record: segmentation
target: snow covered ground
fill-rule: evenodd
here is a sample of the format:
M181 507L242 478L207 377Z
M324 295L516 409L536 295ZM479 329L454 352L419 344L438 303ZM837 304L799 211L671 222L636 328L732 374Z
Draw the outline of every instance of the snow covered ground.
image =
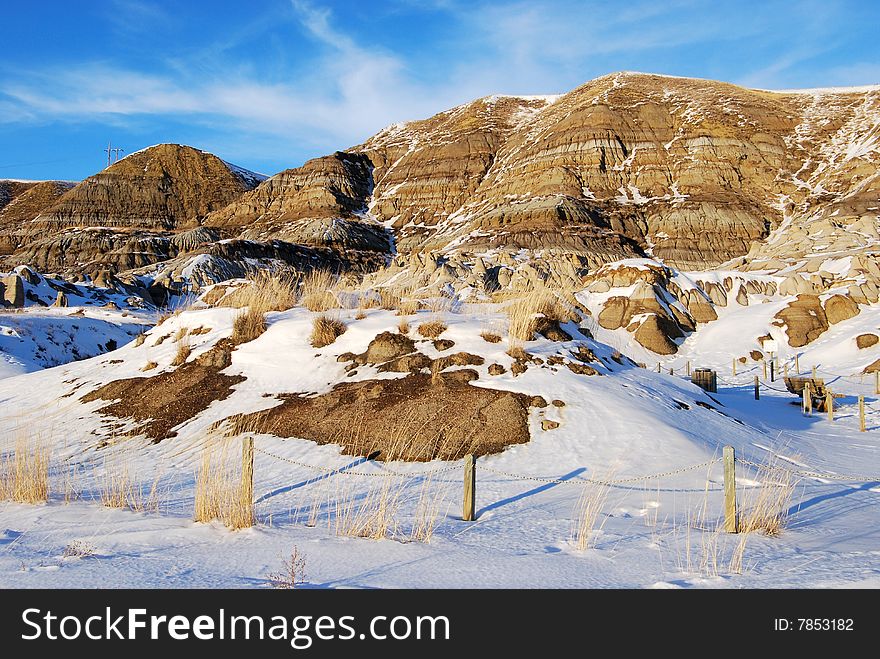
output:
M340 454L339 447L257 434L255 470L256 527L242 532L192 521L196 469L212 423L234 413L274 406L269 394L292 391L324 392L346 377L338 354L363 351L378 331L395 331L400 317L376 308L357 321L353 310L338 312L349 329L333 344L317 351L307 344L313 314L301 308L268 314L269 331L235 351L227 373L246 376L231 395L180 427L178 436L156 444L128 438L97 450L107 431L94 411L106 402L79 403L80 396L102 383L137 375L148 360L157 362L156 372L168 371L176 350L172 336L182 327L208 329L192 338L192 360L230 331L233 309L186 310L150 331L141 345L129 344L111 354L0 380L0 433L7 449L22 433L52 447L52 496L47 505L0 504L0 585L7 587L213 587L264 587L294 546L305 558L308 587L640 587L647 588L880 586L880 528L875 524L880 491L880 402L872 378L854 375L877 356L854 346L853 335L878 329L878 310L870 309L838 325L799 354L800 366L839 374L825 379L841 397L833 422L823 415L803 416L795 398L776 381L754 401L751 381L761 365L750 362L731 372L731 354L742 355L756 328L775 312L772 304L735 308L688 339L679 355L663 360L664 373L643 369L613 361L611 349L632 347L588 341L566 326L578 342L557 343L542 339L526 343L528 353L545 358L584 342L603 360L595 377L537 365L514 378L506 345L483 342L478 332L502 326L505 318L497 309L447 314L445 338L486 359L475 384L562 400L565 406L530 410L531 441L477 461L477 521L461 521L462 463L379 464ZM729 535L719 531L722 506L721 446L732 444L743 461L763 464L770 456L801 475L788 508L789 524L778 537ZM337 536L334 523L345 505L357 505L391 482L397 527L389 540ZM100 505L102 474L111 463L124 464L146 490L157 484L159 511L113 510ZM581 552L574 541L579 497L599 490L608 494L597 519L594 546ZM720 389L710 397L677 374L686 362L718 368ZM428 543L411 540L426 502L438 510L434 535ZM761 476L743 462L737 466L742 505L761 487ZM859 432L856 395L866 396L868 432ZM401 376L362 366L354 380ZM92 556L65 556L65 549L77 543ZM492 362L509 367L506 375L488 376ZM612 486L591 485L587 479L612 480ZM542 430L544 420L559 422L558 429ZM65 503L65 491L76 491L80 498ZM742 570L730 565L742 550ZM419 348L434 357L430 344Z

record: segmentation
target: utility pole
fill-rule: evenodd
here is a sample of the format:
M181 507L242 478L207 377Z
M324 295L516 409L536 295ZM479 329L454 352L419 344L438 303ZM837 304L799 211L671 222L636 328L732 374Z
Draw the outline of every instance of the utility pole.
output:
M107 155L107 165L108 167L115 162L118 162L119 158L119 154L125 150L118 147L112 147L112 141L108 141L108 146L103 150Z

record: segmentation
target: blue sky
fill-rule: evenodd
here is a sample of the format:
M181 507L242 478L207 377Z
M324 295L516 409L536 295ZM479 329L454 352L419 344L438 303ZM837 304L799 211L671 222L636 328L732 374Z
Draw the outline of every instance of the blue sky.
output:
M105 165L104 147L109 139L129 152L161 141L190 144L267 175L359 142L391 122L425 117L464 101L494 93L537 94L565 92L594 77L625 69L724 80L743 85L770 89L880 84L880 3L873 0L779 2L689 0L596 2L559 0L496 2L447 0L327 1L315 0L63 0L4 3L0 19L0 178L82 179Z

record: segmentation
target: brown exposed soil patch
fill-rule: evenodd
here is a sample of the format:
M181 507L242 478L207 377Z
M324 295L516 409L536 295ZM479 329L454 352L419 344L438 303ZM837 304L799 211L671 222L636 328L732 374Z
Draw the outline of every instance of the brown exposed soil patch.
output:
M279 407L234 418L234 432L255 431L268 433L281 437L294 437L312 440L321 444L341 444L347 454L367 455L380 450L379 459L399 459L422 462L433 459L456 460L468 453L479 455L500 452L505 446L529 442L528 413L531 396L469 385L478 374L470 369L442 374L439 384L429 374L413 374L398 379L340 383L329 393L317 396L285 395Z
M132 418L143 424L137 429L158 442L176 435L172 428L194 417L206 409L213 401L226 399L232 392L232 386L244 380L244 376L229 376L218 373L222 366L217 366L228 361L227 344L215 347L196 360L185 364L173 371L159 374L153 377L139 377L113 381L82 397L81 402L89 402L100 399L114 402L97 410L103 414L123 418Z

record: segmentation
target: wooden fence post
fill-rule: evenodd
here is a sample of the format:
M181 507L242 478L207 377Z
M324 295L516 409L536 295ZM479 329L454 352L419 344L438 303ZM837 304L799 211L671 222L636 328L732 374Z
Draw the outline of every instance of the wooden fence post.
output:
M690 377L691 375L691 364L690 360L688 360L686 365L686 369L687 377Z
M754 376L754 399L759 401L760 397L759 384L759 380L758 376Z
M864 395L860 395L858 398L859 408L860 432L866 432L865 414Z
M673 375L674 374L674 370L671 366L669 370L669 375Z
M729 533L738 533L736 498L735 469L735 449L731 446L723 446L723 453L724 477L724 500L725 522L725 531Z
M803 391L803 405L804 413L810 415L812 414L812 398L810 388L810 383L806 381Z
M784 378L788 378L789 376L789 367L787 363L785 364L784 365Z
M815 380L817 379L817 369L815 365L813 366L812 367L812 379Z
M464 487L463 510L462 519L465 521L473 521L475 512L475 501L476 479L475 459L473 454L467 454L464 459Z
M773 360L771 360L770 365L770 380L771 382L775 382L775 364Z
M737 361L735 357L732 361L732 375L735 377L737 373L736 372L736 365Z
M762 360L763 374L763 378L766 382L767 378L767 364L766 360Z
M661 371L661 365L658 361L657 368L657 373L660 373Z
M880 370L876 370L874 373L875 377L875 394L880 394Z
M253 524L254 461L254 441L253 437L245 437L242 441L242 465L241 488L241 504L250 511L251 527Z
M826 389L825 404L828 415L828 421L833 421L834 411L834 400L832 391L830 389Z

